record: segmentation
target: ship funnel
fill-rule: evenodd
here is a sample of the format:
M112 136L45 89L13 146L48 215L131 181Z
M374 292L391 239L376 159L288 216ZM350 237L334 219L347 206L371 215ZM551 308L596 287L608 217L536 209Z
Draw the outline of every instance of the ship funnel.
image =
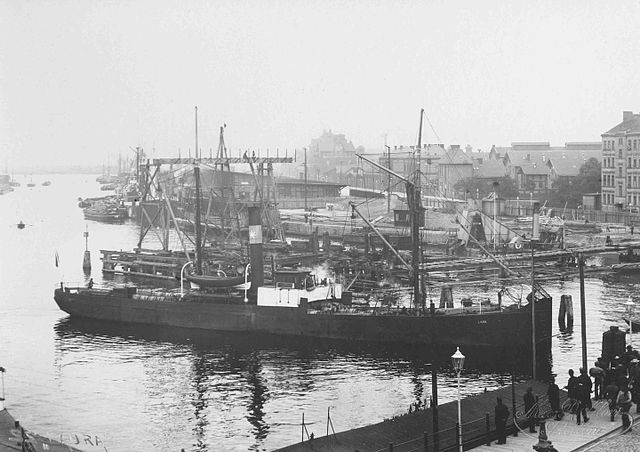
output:
M252 206L248 208L249 218L249 239L250 253L251 275L251 284L250 293L254 295L257 294L257 288L264 285L263 251L262 233L261 216L261 207L257 206Z

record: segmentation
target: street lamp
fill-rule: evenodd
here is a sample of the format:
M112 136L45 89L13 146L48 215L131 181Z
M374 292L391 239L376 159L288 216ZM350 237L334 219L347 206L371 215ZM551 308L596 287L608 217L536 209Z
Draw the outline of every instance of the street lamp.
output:
M632 318L635 308L635 304L632 300L631 296L629 296L628 300L625 304L625 309L628 317L630 328L630 337L629 341L631 346L633 345L632 341L633 323L633 318Z
M493 242L493 246L495 252L497 245L497 234L496 236L497 226L496 220L497 212L497 188L500 184L496 181L494 181L492 185L493 185L493 232L494 238Z
M454 370L457 374L457 382L458 396L457 400L458 408L458 425L459 447L459 452L463 452L462 428L461 419L461 409L460 386L460 375L464 365L465 357L460 351L458 346L456 352L451 356L452 364Z

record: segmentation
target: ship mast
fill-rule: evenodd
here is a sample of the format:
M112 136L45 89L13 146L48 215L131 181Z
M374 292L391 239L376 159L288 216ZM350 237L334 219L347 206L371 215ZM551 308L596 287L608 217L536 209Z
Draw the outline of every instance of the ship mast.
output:
M414 306L424 308L424 301L422 297L419 271L421 256L419 234L420 220L423 210L421 202L420 193L414 182L371 160L360 154L356 154L357 157L369 163L379 169L399 179L405 183L407 198L407 202L410 212L411 231L412 241L412 262L410 274L414 291Z
M202 264L201 247L202 243L201 234L200 191L200 176L198 144L198 130L197 105L195 108L195 154L196 158L194 164L195 194L195 230L196 234L195 243L195 248L196 260L195 269L197 275L202 275Z

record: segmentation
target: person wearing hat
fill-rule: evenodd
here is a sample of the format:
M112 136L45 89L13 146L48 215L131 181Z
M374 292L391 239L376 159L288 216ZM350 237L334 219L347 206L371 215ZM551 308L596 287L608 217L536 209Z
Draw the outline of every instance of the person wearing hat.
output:
M631 430L631 426L629 412L631 407L632 401L631 394L628 387L623 386L620 391L617 398L617 405L621 411L622 419L623 433L626 433Z
M615 419L615 414L617 410L617 399L619 392L619 387L615 383L615 381L611 380L605 389L604 393L608 403L610 414L610 419L613 423Z
M582 397L582 401L585 405L585 408L591 410L589 411L594 411L592 404L591 398L592 388L592 382L585 368L580 368L580 374L577 378L578 380L578 384L584 386L583 391Z
M555 417L555 420L561 420L563 416L563 411L560 405L560 394L558 385L555 382L555 374L551 377L547 392L547 394L551 409Z
M640 414L640 362L637 358L633 358L630 362L629 373L629 385L631 392L632 402L636 404L636 414Z
M497 444L506 444L506 423L509 416L509 412L508 408L504 405L501 398L497 396L497 404L495 408L495 422L497 435L498 439Z
M578 405L576 394L578 383L577 377L574 376L574 370L570 368L568 372L569 378L567 384L564 389L567 389L569 403L569 407L570 413L574 414L576 412Z
M605 373L603 368L599 367L599 361L595 361L594 365L589 371L589 375L594 378L594 397L596 401L603 397L603 394Z

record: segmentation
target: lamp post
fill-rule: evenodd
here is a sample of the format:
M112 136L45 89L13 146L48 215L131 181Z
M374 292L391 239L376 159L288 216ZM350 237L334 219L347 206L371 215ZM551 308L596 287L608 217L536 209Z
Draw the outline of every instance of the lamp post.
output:
M497 188L499 185L498 181L494 181L492 185L493 185L493 237L494 235L493 245L494 251L496 250L497 246L497 225L496 221L497 213Z
M629 296L628 300L625 304L625 309L628 316L630 328L629 332L630 336L630 337L629 341L631 346L633 346L632 338L633 326L633 318L632 318L635 308L635 304L632 300L631 296Z
M460 385L460 375L464 365L465 357L460 351L458 346L456 352L451 356L453 369L457 374L457 383L458 395L457 399L458 411L458 426L459 448L459 452L463 452L462 428L461 419L461 408Z

